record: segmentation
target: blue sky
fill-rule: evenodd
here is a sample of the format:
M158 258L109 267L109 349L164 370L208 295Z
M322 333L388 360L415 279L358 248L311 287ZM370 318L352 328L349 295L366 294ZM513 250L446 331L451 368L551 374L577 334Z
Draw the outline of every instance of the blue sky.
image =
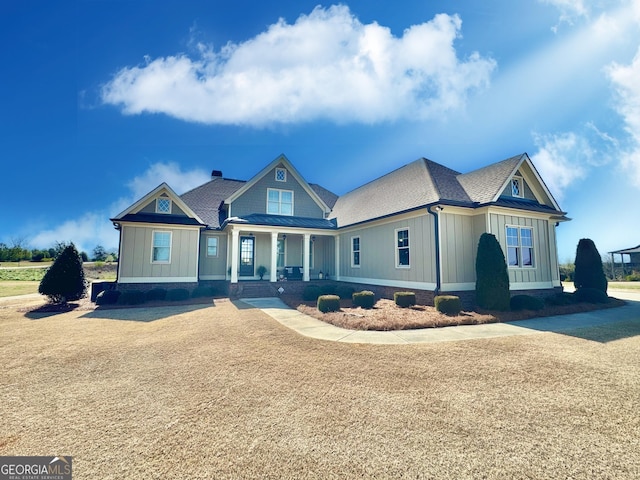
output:
M0 143L3 199L0 209L0 241L24 240L33 248L47 247L58 241L71 241L89 253L97 245L117 249L118 236L108 219L166 180L179 194L206 181L212 169L222 170L226 178L248 179L283 152L307 179L340 194L423 156L464 173L526 151L563 209L574 219L558 228L558 248L561 261L572 261L579 238L592 237L601 253L640 244L640 2L587 0L349 2L337 4L296 1L263 2L80 0L69 2L11 0L0 8L3 73L0 77Z

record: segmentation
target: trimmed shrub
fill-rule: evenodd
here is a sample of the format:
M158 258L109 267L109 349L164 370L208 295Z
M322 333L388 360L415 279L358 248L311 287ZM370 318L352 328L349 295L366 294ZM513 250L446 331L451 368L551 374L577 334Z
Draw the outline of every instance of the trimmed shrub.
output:
M462 309L461 301L458 296L448 295L442 295L434 297L434 305L437 311L445 314L454 316L459 314Z
M394 301L396 305L400 307L405 308L416 305L416 296L415 292L394 292Z
M317 309L323 313L339 311L340 307L340 298L336 295L320 295L317 300Z
M174 288L176 289L171 289L167 291L166 299L170 301L182 301L187 300L190 296L189 290L182 288Z
M145 297L146 301L160 301L165 300L167 292L167 290L163 288L155 288L153 289L145 292Z
M509 309L510 302L509 281L506 263L503 252L495 236L487 233L483 233L480 238L478 245L476 260L476 302L480 307L491 310L496 310L505 311Z
M624 280L630 282L635 281L640 281L640 272L638 272L634 271L631 275L627 275Z
M316 301L321 294L321 290L319 286L315 285L307 285L304 289L302 295L303 300L308 301Z
M116 302L121 305L136 305L141 304L145 302L145 296L144 292L137 290L132 290L128 291L125 291L120 294Z
M210 286L199 286L195 288L191 294L191 297L194 298L207 297L211 297L215 295L215 288Z
M562 292L564 293L559 293L545 298L545 304L552 306L561 306L574 304L576 301L573 294Z
M577 291L583 288L596 289L606 293L607 289L607 280L603 270L602 260L594 242L590 239L583 238L579 241L576 252L574 282Z
M352 301L355 306L360 307L366 309L370 309L374 307L375 301L375 296L373 292L365 290L365 291L356 292L352 294Z
M536 311L544 309L544 302L539 298L528 295L516 295L511 298L510 303L511 310L519 311L520 310L532 310Z
M113 305L117 303L121 292L116 290L107 290L99 293L96 298L95 305Z
M338 285L336 288L335 294L339 296L342 299L351 299L353 294L356 290L352 287L347 286L343 285Z
M51 303L65 303L83 298L86 294L87 286L84 275L84 271L81 257L74 245L70 244L63 249L54 262L47 270L39 285L39 293L48 296Z
M579 302L598 304L599 303L609 303L609 298L606 293L599 289L593 288L579 288L574 294L575 299Z

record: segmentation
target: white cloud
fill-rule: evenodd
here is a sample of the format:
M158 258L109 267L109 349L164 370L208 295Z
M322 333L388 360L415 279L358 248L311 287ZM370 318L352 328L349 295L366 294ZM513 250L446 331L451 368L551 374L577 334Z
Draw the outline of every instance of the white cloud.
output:
M457 15L439 14L430 21L406 29L401 37L395 37L388 28L375 23L363 24L352 14L347 6L340 5L327 8L317 7L308 15L301 15L292 25L280 20L255 37L239 44L229 43L218 51L200 44L197 59L183 54L146 60L144 65L124 68L102 89L102 98L105 103L120 106L125 114L161 113L188 121L205 123L261 126L327 119L340 123L359 122L372 123L406 117L425 118L464 106L468 91L488 85L496 61L474 53L464 60L458 58L453 42L459 37L462 23Z
M573 133L565 133L556 135L544 135L534 134L534 141L539 150L530 158L541 175L550 191L559 201L563 198L565 190L574 182L586 177L585 157L591 158L591 149L582 138Z
M630 173L633 183L640 188L640 47L630 65L611 64L606 70L613 84L617 94L617 102L616 109L625 121L625 129L628 133L630 138L630 144L627 150L621 153L621 165Z
M73 242L80 251L85 251L90 255L95 245L101 245L110 250L118 250L118 233L109 220L165 181L177 194L181 194L204 183L211 178L204 170L198 169L183 171L177 163L158 163L150 165L146 171L125 184L129 189L129 194L116 200L107 209L100 211L86 212L81 218L74 220L68 220L55 228L43 230L30 240L30 244L36 248L49 248L57 242Z

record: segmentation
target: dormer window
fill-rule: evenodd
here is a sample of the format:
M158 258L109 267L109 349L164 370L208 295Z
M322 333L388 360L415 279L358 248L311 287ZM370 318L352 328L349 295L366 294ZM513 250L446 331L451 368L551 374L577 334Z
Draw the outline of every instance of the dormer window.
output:
M156 202L156 213L166 214L170 214L171 212L171 200L168 198L158 198Z
M511 181L511 188L512 196L514 197L523 198L524 196L524 186L523 179L520 177L513 177Z
M276 168L275 171L275 180L279 182L286 182L287 180L287 170L284 168Z

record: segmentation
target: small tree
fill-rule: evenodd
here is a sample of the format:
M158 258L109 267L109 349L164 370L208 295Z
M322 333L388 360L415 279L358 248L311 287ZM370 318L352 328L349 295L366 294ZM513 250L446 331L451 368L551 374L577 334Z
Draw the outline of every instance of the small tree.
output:
M583 238L579 242L577 246L575 263L574 282L576 289L587 288L591 288L599 290L606 293L607 289L607 280L603 270L603 266L601 257L593 241L587 238Z
M57 303L64 304L69 301L78 300L86 295L87 285L84 276L84 272L81 257L72 242L71 244L65 247L45 274L39 286L39 293L48 296L52 303Z
M97 245L93 250L93 255L92 260L95 261L105 261L106 258L108 254L107 253L106 249L101 245Z
M495 236L491 234L483 233L479 240L476 259L476 301L477 305L483 308L491 310L509 310L510 306L510 301L509 280L505 258L502 250Z

